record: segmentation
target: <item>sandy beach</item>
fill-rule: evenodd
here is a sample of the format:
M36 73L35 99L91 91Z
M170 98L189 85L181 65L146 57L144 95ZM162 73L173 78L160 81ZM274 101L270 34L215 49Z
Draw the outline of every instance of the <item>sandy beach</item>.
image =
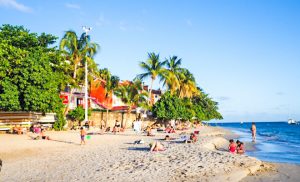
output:
M49 132L47 133L53 140L33 140L29 137L25 135L0 135L0 157L4 163L0 175L1 181L151 181L241 181L260 181L260 177L266 173L262 171L262 162L254 158L244 155L236 155L226 152L227 140L222 137L229 132L220 128L210 127L203 127L200 129L199 140L196 144L188 144L161 140L167 134L161 133L155 133L155 137L148 137L143 134L136 134L132 131L128 131L115 135L111 134L97 135L92 135L85 146L80 146L79 132L74 131L56 132ZM149 143L158 140L165 146L166 151L160 152L149 152ZM267 173L273 172L281 176L275 165L272 171L268 170ZM133 142L142 138L145 142L144 144L134 144ZM290 171L299 169L299 166L291 166ZM179 133L170 135L173 137L179 138ZM295 179L291 177L287 179Z

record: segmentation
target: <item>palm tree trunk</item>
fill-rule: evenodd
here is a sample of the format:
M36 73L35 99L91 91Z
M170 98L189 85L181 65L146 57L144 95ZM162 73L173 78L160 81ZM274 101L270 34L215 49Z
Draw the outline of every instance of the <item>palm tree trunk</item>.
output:
M108 107L106 110L106 117L105 128L107 128L108 120Z
M72 100L73 92L73 90L75 89L71 88L69 98L69 104L68 102L66 109L65 107L64 116L66 116L67 115L70 109L70 105ZM77 64L74 65L73 80L75 81L77 74L76 75L77 69Z
M123 128L126 129L127 122L130 120L131 108L129 108L128 111L127 116L128 114L127 119L125 123Z
M73 78L75 81L77 74L77 64L75 62L74 69Z
M148 97L149 101L149 104L152 105L152 100L151 99L152 93L152 89L154 81L154 79L152 78L149 92L149 99Z

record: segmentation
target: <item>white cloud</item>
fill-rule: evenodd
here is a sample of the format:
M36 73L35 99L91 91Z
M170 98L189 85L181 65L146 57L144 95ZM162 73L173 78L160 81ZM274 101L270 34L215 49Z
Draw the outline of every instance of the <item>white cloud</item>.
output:
M28 13L32 12L32 9L29 7L17 2L16 0L0 0L0 6L2 6L15 9L19 11Z
M77 4L66 3L65 5L67 8L76 9L80 9L81 7Z

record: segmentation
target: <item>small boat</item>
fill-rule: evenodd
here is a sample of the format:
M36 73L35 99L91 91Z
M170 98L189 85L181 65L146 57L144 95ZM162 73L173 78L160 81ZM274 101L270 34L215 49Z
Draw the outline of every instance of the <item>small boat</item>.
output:
M288 124L297 124L297 122L293 119L289 119L288 122Z

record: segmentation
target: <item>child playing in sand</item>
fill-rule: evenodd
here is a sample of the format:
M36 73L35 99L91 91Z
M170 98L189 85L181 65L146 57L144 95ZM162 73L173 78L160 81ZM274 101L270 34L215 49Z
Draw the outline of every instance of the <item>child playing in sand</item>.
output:
M237 143L237 151L236 149L237 154L244 154L245 152L245 150L244 143L239 141L238 139L236 143Z
M85 142L86 130L85 132L84 127L81 127L80 129L81 143L80 142L81 146L83 143L85 146L86 143Z
M41 135L42 139L46 140L50 140L49 136L46 136L45 129L41 129Z
M229 141L230 143L228 148L230 153L234 153L232 154L236 153L237 146L236 145L236 144L233 139L230 139Z

